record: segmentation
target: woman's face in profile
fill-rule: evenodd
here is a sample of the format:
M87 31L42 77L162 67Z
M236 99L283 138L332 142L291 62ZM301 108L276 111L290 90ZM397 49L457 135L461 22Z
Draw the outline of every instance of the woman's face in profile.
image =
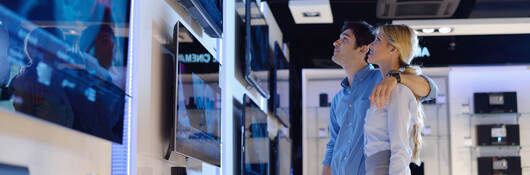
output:
M392 50L394 47L390 45L385 37L380 33L381 34L378 34L376 38L369 46L370 46L370 50L368 55L368 59L367 61L371 64L379 64L389 60L391 58L391 54Z

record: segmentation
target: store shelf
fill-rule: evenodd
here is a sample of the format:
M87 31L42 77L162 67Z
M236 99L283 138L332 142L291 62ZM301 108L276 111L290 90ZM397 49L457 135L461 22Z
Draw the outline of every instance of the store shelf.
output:
M496 117L530 117L530 112L521 112L517 113L460 113L455 116L462 118L479 117L483 118Z
M470 152L472 157L499 157L516 156L520 156L520 152L522 147L518 145L502 146L493 145L489 145L487 146L468 146L458 147L461 149L468 149Z

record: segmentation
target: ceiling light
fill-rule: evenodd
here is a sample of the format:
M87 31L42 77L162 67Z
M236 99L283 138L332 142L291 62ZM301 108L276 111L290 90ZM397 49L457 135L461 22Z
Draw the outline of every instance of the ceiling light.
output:
M306 17L320 17L320 15L321 17L320 12L303 12L303 16Z
M424 20L393 20L391 24L404 24L409 26L415 29L423 29L427 28L438 29L438 32L428 33L419 32L419 35L424 36L433 36L456 35L492 35L515 34L530 34L530 17L523 17L519 18L487 18L465 19L446 19ZM447 33L442 33L444 27L451 27L451 32ZM477 30L478 27L481 30Z
M333 23L333 15L331 9L330 0L289 0L288 5L293 18L296 24L314 24Z
M449 27L442 27L437 30L441 33L449 33L453 30Z
M432 28L426 28L422 29L422 32L425 33L433 33L434 31L434 29Z

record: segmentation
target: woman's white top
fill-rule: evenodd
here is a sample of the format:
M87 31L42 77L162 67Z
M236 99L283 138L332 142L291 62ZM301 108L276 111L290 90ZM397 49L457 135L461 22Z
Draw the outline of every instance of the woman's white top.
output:
M410 89L402 84L398 84L393 90L391 94L389 104L385 105L385 107L381 109L374 107L369 108L365 120L365 125L364 129L365 133L365 145L364 150L366 157L368 157L378 152L390 150L391 154L390 158L389 173L391 175L395 175L410 174L409 164L411 163L412 153L414 142L412 141L414 125L417 121L418 110L417 105L417 101L414 95Z

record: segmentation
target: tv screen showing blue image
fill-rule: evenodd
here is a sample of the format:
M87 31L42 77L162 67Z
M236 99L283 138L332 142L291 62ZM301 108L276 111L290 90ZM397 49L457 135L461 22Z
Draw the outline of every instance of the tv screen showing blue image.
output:
M19 0L15 1L0 1L0 108L17 112L62 126L118 143L122 143L123 133L124 108L125 100L130 97L125 90L127 67L128 34L130 1L122 0L100 1L96 0L74 1L35 0Z

